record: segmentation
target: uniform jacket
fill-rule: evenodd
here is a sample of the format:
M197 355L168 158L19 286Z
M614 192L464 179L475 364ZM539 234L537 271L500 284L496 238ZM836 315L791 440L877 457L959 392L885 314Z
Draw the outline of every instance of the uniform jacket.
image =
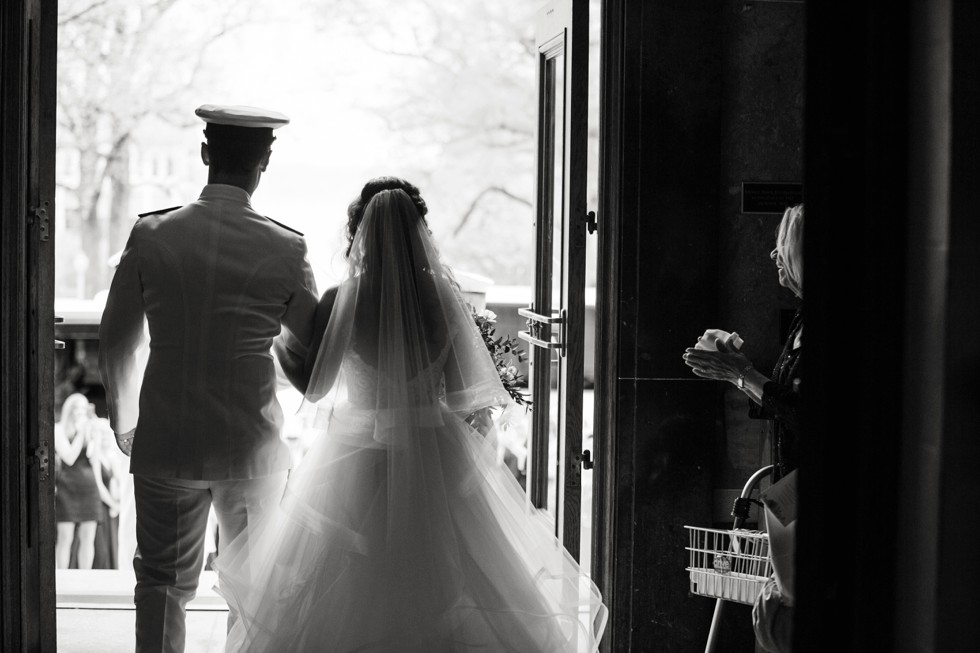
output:
M254 478L289 469L291 457L280 437L283 415L276 397L277 380L271 345L281 329L296 342L308 343L318 298L303 236L253 211L247 191L231 186L210 183L197 201L180 208L142 216L135 224L112 281L100 329L100 361L113 430L120 434L137 427L132 453L131 472L155 477L210 480ZM137 353L144 342L148 327L149 353L144 373Z

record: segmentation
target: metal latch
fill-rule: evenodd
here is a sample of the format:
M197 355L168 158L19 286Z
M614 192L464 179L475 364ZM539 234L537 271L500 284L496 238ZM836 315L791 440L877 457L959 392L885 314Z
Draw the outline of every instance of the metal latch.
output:
M579 462L584 469L588 470L594 468L594 461L590 450L585 450L581 454L576 455L577 462Z

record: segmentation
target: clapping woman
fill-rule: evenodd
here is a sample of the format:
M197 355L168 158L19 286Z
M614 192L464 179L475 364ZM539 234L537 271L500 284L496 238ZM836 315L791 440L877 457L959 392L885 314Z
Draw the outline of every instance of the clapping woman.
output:
M796 312L779 358L771 376L759 371L744 353L723 340L716 343L717 351L689 347L683 356L685 363L701 378L726 381L736 386L755 403L751 416L772 420L772 444L773 482L778 481L797 468L801 412L801 369L803 322L801 309ZM801 300L803 296L803 223L804 213L802 204L786 209L777 231L776 246L769 255L776 267L780 285L788 289Z
M102 516L102 505L97 474L101 475L98 452L99 444L94 438L93 430L86 428L89 419L89 402L83 395L76 393L67 397L62 407L61 417L54 429L55 451L59 465L56 478L55 507L57 525L56 564L58 568L69 568L74 538L78 538L77 563L78 569L91 569L94 556L94 545L97 525Z

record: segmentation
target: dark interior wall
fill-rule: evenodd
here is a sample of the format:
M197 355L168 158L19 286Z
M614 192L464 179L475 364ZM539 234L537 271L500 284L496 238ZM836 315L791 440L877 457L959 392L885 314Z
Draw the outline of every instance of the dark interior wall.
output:
M799 300L778 285L776 272L769 255L775 244L775 230L781 217L779 213L742 213L742 182L802 182L803 172L804 60L805 6L802 2L725 3L722 16L723 26L720 210L718 226L719 239L718 322L704 326L738 332L745 340L745 351L761 372L769 374L781 350L788 316L794 312ZM748 418L746 397L729 383L724 390L725 447L716 461L714 519L728 521L732 502L752 472L768 462L767 423Z
M739 488L769 455L760 442L764 427L747 421L745 396L693 376L680 356L706 328L721 327L744 335L761 370L773 364L781 346L780 311L795 307L793 297L780 289L769 257L779 214L741 214L741 181L802 181L803 9L800 3L732 3L721 0L623 0L611 4L610 19L622 21L622 105L603 119L618 121L615 137L623 147L613 173L621 209L616 254L619 329L615 474L618 481L615 544L616 595L613 600L614 651L701 651L707 640L714 600L690 594L686 574L686 525L711 526L718 511L729 526L731 503L725 488ZM718 651L752 651L754 643L748 606L727 603Z
M613 608L614 651L683 651L703 648L713 602L689 594L685 571L685 524L704 525L710 523L710 444L720 427L714 410L719 396L713 385L692 381L679 355L716 316L717 238L719 155L721 1L691 3L684 0L658 2L624 1L617 19L622 20L623 76L620 141L622 145L621 214L617 261L619 333L616 479L619 484L615 540L617 585Z

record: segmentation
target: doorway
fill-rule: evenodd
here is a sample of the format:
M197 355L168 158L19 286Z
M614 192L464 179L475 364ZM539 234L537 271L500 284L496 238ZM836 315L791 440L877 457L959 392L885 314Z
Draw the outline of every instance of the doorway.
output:
M429 206L434 234L474 305L496 312L498 335L517 335L534 273L531 230L535 204L536 71L533 49L537 7L518 1L493 6L469 0L449 13L427 6L420 12L382 0L317 7L299 0L280 3L178 1L109 3L61 0L58 14L60 129L57 142L57 199L54 204L56 313L63 319L56 331L66 347L55 355L54 415L69 395L82 394L98 419L106 415L97 364L99 318L113 267L137 214L194 200L204 179L196 152L202 136L192 109L204 102L252 104L285 111L293 120L278 136L270 169L255 200L264 212L306 234L319 288L329 287L343 274L343 218L346 206L366 179L383 173L403 176L421 187ZM117 572L123 589L133 543L125 544L127 490L123 471L115 511L116 548L93 565ZM73 588L90 585L74 554L57 589L63 606L85 603ZM575 521L581 533L569 547L583 550L588 567L591 502L584 500ZM311 426L297 420L287 424L285 436L299 453L308 445ZM518 440L501 457L519 459L527 444ZM126 602L125 595L107 588L97 600ZM287 392L279 398L288 415L300 398ZM596 129L587 134L594 164ZM524 362L513 360L516 370L527 374ZM91 56L96 44L106 52L102 57ZM586 388L578 402L592 402ZM590 342L583 329L576 341ZM597 53L594 31L589 50Z

